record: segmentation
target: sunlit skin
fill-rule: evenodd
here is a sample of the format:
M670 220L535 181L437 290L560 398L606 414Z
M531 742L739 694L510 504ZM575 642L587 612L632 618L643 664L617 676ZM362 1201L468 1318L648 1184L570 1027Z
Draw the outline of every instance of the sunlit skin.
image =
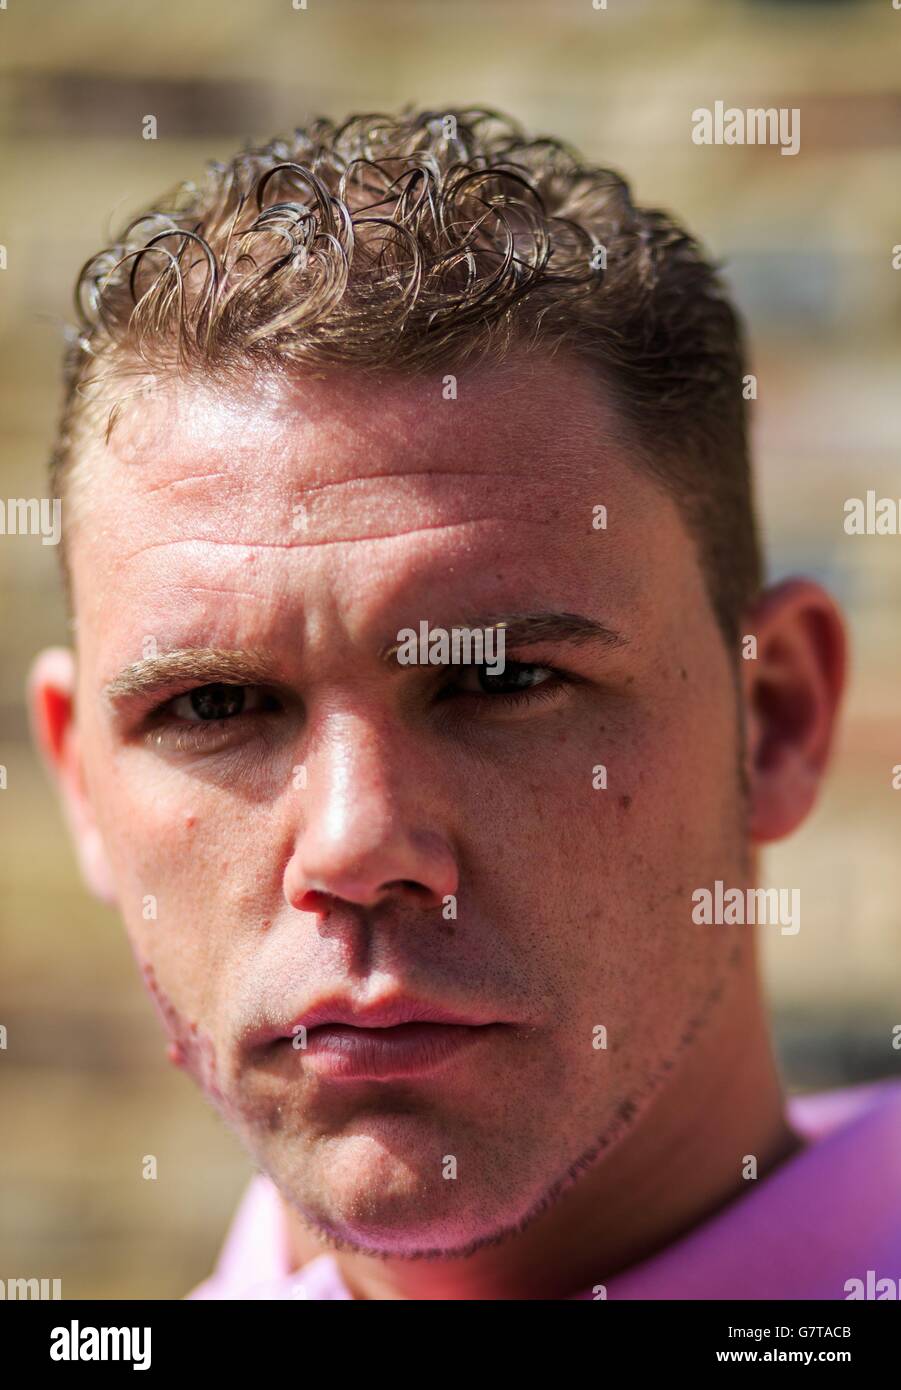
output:
M639 467L608 390L578 362L513 359L460 373L457 400L444 400L441 374L410 380L248 378L245 390L174 382L124 412L109 440L86 444L67 531L77 625L77 659L58 648L39 657L30 681L36 732L60 786L88 886L118 908L168 1034L171 1058L192 1074L282 1193L298 1266L329 1247L358 1298L521 1298L579 1293L660 1248L743 1190L742 1156L756 1154L762 1174L793 1151L758 982L753 928L693 925L691 893L700 886L753 884L757 844L786 835L810 812L829 750L844 665L842 624L829 597L802 580L764 595L741 629L758 637L758 659L743 662L718 630L694 541L671 498ZM432 1072L401 1080L336 1081L315 1071L301 1049L260 1043L261 1026L282 1028L330 994L381 1002L403 992L498 1026ZM383 656L402 629L547 613L581 615L617 635L615 640L541 640L505 654L529 685L523 693L484 693L477 670L398 666ZM218 678L244 684L245 713L204 723L185 694ZM140 696L122 673L179 650L198 677ZM607 506L607 529L591 525L596 505Z

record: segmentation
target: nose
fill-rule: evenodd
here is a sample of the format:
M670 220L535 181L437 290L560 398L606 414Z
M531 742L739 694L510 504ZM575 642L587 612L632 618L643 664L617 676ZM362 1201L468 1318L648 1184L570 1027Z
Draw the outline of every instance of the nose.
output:
M459 879L457 861L450 838L440 823L439 798L429 798L429 777L424 762L413 757L394 735L360 718L342 718L329 729L306 759L306 789L295 793L298 798L298 828L292 853L284 872L284 894L289 907L325 916L337 900L369 909L392 899L425 909L440 907L447 896L457 894Z

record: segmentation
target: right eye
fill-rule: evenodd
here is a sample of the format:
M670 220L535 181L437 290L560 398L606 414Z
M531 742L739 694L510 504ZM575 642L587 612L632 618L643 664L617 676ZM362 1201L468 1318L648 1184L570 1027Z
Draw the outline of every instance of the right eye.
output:
M275 707L275 703L262 687L214 683L198 687L169 701L165 707L174 716L192 722L222 721L232 719L242 714L258 712L263 709Z

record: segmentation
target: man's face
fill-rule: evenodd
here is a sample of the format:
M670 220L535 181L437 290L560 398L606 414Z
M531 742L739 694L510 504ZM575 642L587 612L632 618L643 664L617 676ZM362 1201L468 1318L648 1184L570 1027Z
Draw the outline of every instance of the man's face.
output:
M360 1248L402 1253L461 1249L524 1221L577 1162L639 1122L647 1096L670 1083L730 974L734 935L691 923L692 890L745 869L736 707L730 664L703 583L695 546L671 501L636 465L601 388L582 366L561 360L537 370L517 362L460 376L457 400L444 399L441 376L369 384L344 376L310 384L265 377L238 391L180 385L131 407L75 480L80 521L69 539L78 625L77 721L84 777L118 906L176 1051L288 1200L322 1229ZM292 1028L319 1004L364 1012L403 997L471 1021L465 1047L438 1043L432 1060L371 1073L342 1051L348 1030L308 1032L306 1049L292 1045ZM554 634L506 651L509 682L486 681L477 668L403 667L383 656L403 628L475 626L522 614L578 614L618 636ZM248 667L207 665L146 694L105 692L124 670L180 650L243 653ZM245 686L242 693L190 690L216 683Z

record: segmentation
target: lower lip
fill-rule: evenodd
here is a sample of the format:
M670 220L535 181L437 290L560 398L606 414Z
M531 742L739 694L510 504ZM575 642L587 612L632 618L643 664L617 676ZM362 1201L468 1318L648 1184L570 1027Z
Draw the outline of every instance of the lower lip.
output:
M304 1068L324 1077L339 1080L388 1080L421 1075L436 1070L495 1033L501 1025L449 1025L422 1022L406 1024L388 1028L359 1028L338 1024L321 1025L308 1031L306 1048L296 1050L302 1054ZM285 1039L282 1046L293 1040Z

